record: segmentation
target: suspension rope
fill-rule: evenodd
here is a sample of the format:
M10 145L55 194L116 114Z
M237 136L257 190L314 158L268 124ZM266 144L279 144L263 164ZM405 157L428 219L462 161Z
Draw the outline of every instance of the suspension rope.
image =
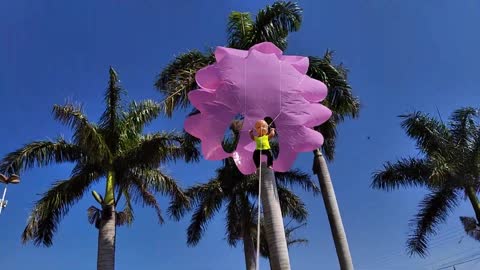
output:
M257 238L256 265L256 269L259 270L260 264L259 266L260 250L260 230L261 210L261 183L262 179L261 174L262 170L261 161L261 149L259 152L259 156L260 164L258 176L259 179L258 196L257 223Z

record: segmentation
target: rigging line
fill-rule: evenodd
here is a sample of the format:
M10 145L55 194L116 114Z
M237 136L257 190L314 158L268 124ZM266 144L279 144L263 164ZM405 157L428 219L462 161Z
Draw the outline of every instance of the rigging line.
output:
M246 59L243 61L244 65L244 115L243 113L244 117L246 115L247 107L247 101L246 97L247 89L246 91L247 87L247 80L246 78L247 74L246 63Z
M268 124L268 127L270 127L274 122L281 114L283 110L282 101L283 86L282 77L282 71L283 73L282 65L282 61L279 59L278 58L279 64L279 72L280 76L279 81L279 111L277 115L273 118L270 124Z
M261 151L259 151L259 157L260 163L258 176L259 180L258 199L258 205L257 203L258 208L257 212L257 239L256 264L256 269L259 270L260 268L259 264L260 252L260 231L261 211L261 183L262 179L261 174Z

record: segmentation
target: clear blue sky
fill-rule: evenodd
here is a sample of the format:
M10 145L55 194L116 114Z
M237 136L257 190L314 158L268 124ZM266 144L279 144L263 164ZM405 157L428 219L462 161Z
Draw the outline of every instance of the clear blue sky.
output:
M454 212L432 241L431 257L425 260L409 259L404 253L405 239L409 230L408 221L414 214L424 192L420 189L387 193L369 189L371 173L380 167L383 161L417 153L413 144L400 129L397 115L416 109L437 114L437 109L444 119L459 106L479 106L478 71L480 40L477 27L480 23L480 5L479 1L417 0L312 0L299 2L304 9L304 21L301 31L291 35L287 53L302 55L322 55L327 48L336 50L336 59L344 63L351 71L349 79L363 105L360 119L341 125L336 159L330 168L355 264L357 270L436 269L441 265L480 253L477 243L463 237L458 215L474 215L466 202ZM254 12L273 1L167 1L139 0L33 1L17 0L0 2L0 114L2 118L0 133L0 156L33 140L53 138L61 134L70 137L70 131L53 120L51 116L52 105L69 99L82 102L90 119L97 122L101 112L103 94L107 84L109 64L115 67L131 99L162 99L153 87L155 76L177 54L193 48L201 49L225 44L227 15L233 10ZM89 194L76 205L62 222L51 248L35 248L32 244L21 246L20 236L32 205L53 181L67 177L71 166L67 164L43 169L34 169L22 174L22 185L12 186L7 195L10 203L0 217L0 269L26 270L35 267L54 270L73 269L94 269L96 264L97 230L87 223L86 209L94 202ZM242 248L229 248L224 240L224 218L221 214L211 223L205 237L195 249L185 246L188 217L179 222L168 221L162 227L156 223L153 211L137 206L135 224L130 228L119 228L117 240L117 269L191 269L206 270L245 269ZM298 234L311 240L308 245L290 249L292 269L339 269L322 199L303 194L311 215L308 226ZM164 167L185 186L208 180L218 162L203 161L196 165L168 164ZM165 130L182 127L183 113L173 119L156 121L149 130ZM306 153L298 158L296 166L310 173L312 154ZM456 267L459 269L480 269L476 261ZM165 210L169 201L160 199ZM267 261L262 261L262 269L268 269Z

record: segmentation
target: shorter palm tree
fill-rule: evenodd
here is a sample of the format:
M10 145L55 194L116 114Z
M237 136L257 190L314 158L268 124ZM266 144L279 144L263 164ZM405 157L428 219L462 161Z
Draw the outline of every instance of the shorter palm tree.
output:
M410 255L427 256L428 238L437 233L436 227L445 221L448 215L458 203L463 195L469 200L475 213L475 217L460 217L466 232L475 239L480 240L479 224L480 220L480 205L477 195L480 185L480 136L479 111L474 108L469 107L459 109L453 112L448 125L424 113L416 112L402 116L403 120L402 125L409 137L415 140L421 155L417 157L403 158L395 162L387 162L382 170L373 174L372 188L389 191L403 187L425 187L430 191L420 204L420 209L412 221L414 225L413 231L407 242L407 248Z
M205 184L199 184L187 189L185 193L190 199L190 205L180 201L173 202L169 208L170 214L178 220L188 211L193 210L190 224L187 230L187 244L194 246L199 242L207 228L207 224L222 207L226 204L226 239L229 245L236 246L239 241L243 242L247 270L254 270L256 266L256 254L255 245L257 230L257 206L254 200L258 195L258 178L254 175L243 175L237 168L232 158L223 160L223 166L216 171L216 176ZM307 191L311 191L317 194L319 190L306 174L296 170L283 173L276 173L278 193L282 214L300 222L306 221L307 211L304 204L300 198L287 188L290 186L298 185ZM300 241L290 238L292 244ZM263 250L267 250L264 241ZM268 256L268 251L263 254Z
M121 90L117 73L110 67L110 78L105 97L106 108L98 124L90 122L80 107L74 104L54 105L53 112L55 119L73 129L73 140L69 142L62 138L51 141L34 141L6 155L0 163L0 171L15 173L35 167L41 167L61 163L75 163L71 175L67 179L57 182L35 203L22 236L23 242L33 241L35 245L52 246L53 237L61 220L68 212L71 206L80 200L88 192L92 185L101 181L105 184L105 192L103 196L95 191L91 192L100 207L91 206L88 210L88 220L98 228L98 249L97 270L114 270L115 252L116 226L133 222L132 202L140 202L155 209L160 223L163 221L159 205L154 195L156 193L168 194L178 201L187 200L175 180L163 173L158 167L163 162L184 158L188 161L198 158L198 152L194 146L184 139L183 135L170 132L161 132L144 135L142 133L144 126L156 118L160 112L160 105L152 101L146 101L139 103L133 102L128 109L124 110L121 104ZM123 211L117 211L117 205L123 197L126 203Z

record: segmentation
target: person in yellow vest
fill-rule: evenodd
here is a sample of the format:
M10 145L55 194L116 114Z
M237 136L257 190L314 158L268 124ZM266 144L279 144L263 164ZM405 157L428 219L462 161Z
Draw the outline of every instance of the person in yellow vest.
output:
M257 169L260 167L260 155L266 155L267 159L267 167L271 169L273 164L273 157L269 143L269 139L275 136L275 129L273 128L270 129L270 133L268 133L268 125L266 121L262 120L258 120L255 124L255 129L258 136L253 136L253 130L249 130L250 138L256 142L256 149L253 154L253 160Z

